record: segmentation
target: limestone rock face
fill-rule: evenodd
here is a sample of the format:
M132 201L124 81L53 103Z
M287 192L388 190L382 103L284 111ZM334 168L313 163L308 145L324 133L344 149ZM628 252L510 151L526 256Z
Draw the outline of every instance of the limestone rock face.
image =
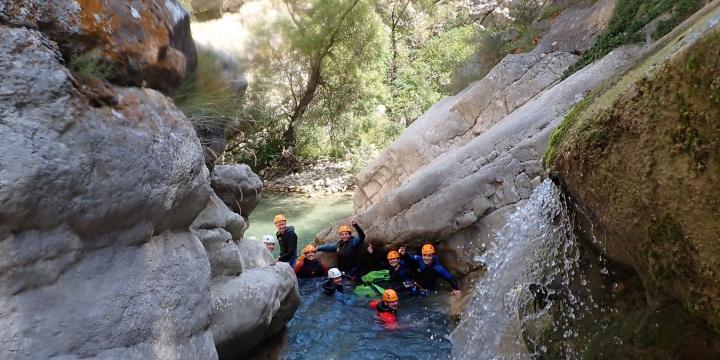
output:
M353 200L355 211L363 211L381 201L415 174L444 154L458 149L482 134L524 104L560 79L563 73L578 58L573 54L587 49L612 15L615 0L601 0L588 9L570 9L561 15L534 52L507 56L481 80L473 84L457 95L443 99L410 125L400 137L382 154L357 176L357 187Z
M222 357L239 357L249 353L256 344L266 337L278 332L292 317L300 301L297 281L293 271L286 263L275 263L272 257L261 242L256 240L242 239L244 220L240 215L231 211L217 196L213 195L207 206L192 225L193 232L199 237L207 252L212 270L212 321L210 329L219 352Z
M713 2L688 31L668 39L663 48L598 97L579 109L557 147L553 165L561 182L595 224L594 228L605 230L596 234L602 251L611 258L631 266L642 278L651 305L680 304L690 313L703 319L720 333L720 242L720 146L720 76L720 65L717 60L720 55L720 3Z
M61 50L47 37L35 30L0 26L0 252L0 359L68 358L179 359L213 359L217 357L210 331L210 267L202 245L187 228L205 206L211 192L200 146L192 126L164 95L148 89L110 87L117 99L115 107L96 107L78 91L72 75L62 64ZM37 3L35 9L14 20L44 16L38 5L61 9L64 2ZM3 14L13 3L4 2Z
M58 44L65 59L69 61L73 56L87 54L101 63L110 64L113 70L111 78L115 83L139 86L143 85L171 93L195 67L197 61L195 46L192 40L189 15L176 0L137 2L102 0L8 0L0 3L0 24L39 29Z
M222 201L233 211L240 214L247 219L250 214L254 209L261 198L263 185L262 181L251 169L248 165L242 164L238 165L219 165L215 166L211 174L211 185Z

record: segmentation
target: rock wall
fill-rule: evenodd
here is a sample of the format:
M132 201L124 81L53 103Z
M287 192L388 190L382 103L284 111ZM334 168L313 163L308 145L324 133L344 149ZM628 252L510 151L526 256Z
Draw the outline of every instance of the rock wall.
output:
M116 107L94 107L78 89L71 73L63 66L60 50L47 36L35 30L0 25L0 132L0 240L0 359L60 358L197 359L216 359L210 326L210 267L201 244L187 228L206 205L210 192L200 146L191 125L166 97L154 90L110 87L117 100Z
M292 269L284 263L275 264L273 258L260 241L254 240L242 239L245 222L243 217L229 209L217 195L213 195L205 208L192 225L193 233L197 235L207 252L212 272L212 302L211 306L212 320L210 328L220 356L224 358L239 358L249 353L253 347L265 338L280 331L292 317L300 302L297 280ZM241 180L234 176L224 182Z
M0 359L77 358L126 359L217 359L217 347L222 354L245 354L264 337L280 330L293 314L299 300L296 279L288 266L276 266L261 243L241 240L246 223L240 213L248 215L258 201L262 183L249 169L241 166L222 168L213 173L213 182L220 194L253 193L231 203L239 213L232 212L213 191L201 146L193 126L165 95L149 87L171 92L193 67L194 55L187 14L172 0L151 2L87 1L0 1L0 223ZM73 58L80 53L92 55L88 64L110 64L120 77L102 78L73 68ZM117 84L143 85L148 87L121 87Z
M353 199L355 210L363 211L387 197L389 193L402 185L422 169L437 161L444 154L460 148L489 129L524 104L558 81L564 72L577 58L575 54L583 52L589 48L597 35L607 23L614 8L615 0L603 0L588 8L571 8L560 16L536 49L530 53L509 55L504 59L481 80L471 85L457 95L443 99L410 125L400 137L382 154L357 176L357 188Z
M717 60L720 56L720 2L714 1L690 22L695 24L684 32L668 38L664 47L608 89L577 108L575 116L567 118L552 164L559 180L592 222L603 254L638 271L646 291L649 306L659 308L680 304L689 313L704 320L720 333L720 278L717 273L720 263L720 221L720 137L720 66Z
M149 87L171 93L196 66L196 50L190 34L189 14L175 0L140 2L129 2L106 0L51 1L37 0L7 0L0 3L0 23L10 26L31 28L42 31L48 38L58 44L66 61L70 61L72 57L87 54L94 59L113 68L111 78L117 84Z

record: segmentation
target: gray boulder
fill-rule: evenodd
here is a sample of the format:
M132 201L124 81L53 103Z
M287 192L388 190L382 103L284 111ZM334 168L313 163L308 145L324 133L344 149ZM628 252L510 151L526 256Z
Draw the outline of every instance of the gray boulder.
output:
M292 269L286 263L275 263L271 255L259 240L242 239L245 222L239 214L232 212L218 196L213 194L206 207L200 214L191 227L206 249L212 270L212 320L210 329L219 353L224 357L241 357L252 351L254 346L267 337L280 331L292 317L300 302L297 280Z
M24 28L12 28L0 25L0 262L0 359L62 358L141 359L217 359L210 328L210 268L202 245L187 228L207 203L210 191L199 142L191 125L166 97L151 89L108 87L117 100L115 107L95 106L77 89L75 80L63 65L60 49L42 33ZM61 7L64 3L52 2L36 6ZM3 2L3 12L16 3ZM38 17L42 12L22 14Z
M250 214L254 209L261 198L263 186L262 180L256 175L248 165L242 164L237 165L219 165L215 166L211 174L211 186L226 205L233 211L240 214L247 219Z
M195 67L197 59L195 46L190 31L190 16L176 0L136 2L131 4L123 1L101 0L82 6L75 0L7 0L0 3L0 24L39 29L58 44L65 60L71 60L73 56L87 54L99 63L109 64L112 68L111 80L119 84L151 87L166 92L172 92Z

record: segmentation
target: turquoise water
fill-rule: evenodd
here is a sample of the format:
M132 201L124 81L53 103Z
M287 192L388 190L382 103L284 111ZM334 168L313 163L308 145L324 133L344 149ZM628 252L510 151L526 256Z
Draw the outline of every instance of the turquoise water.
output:
M405 297L401 292L398 316L398 330L387 330L378 323L375 312L369 308L367 299L354 295L346 296L341 300L323 294L321 289L322 279L301 279L299 283L302 302L293 319L289 322L285 337L285 345L279 358L285 360L322 359L356 359L363 360L390 359L425 360L450 358L451 344L449 340L448 301L449 294L442 291L424 299Z
M406 297L401 292L398 316L398 330L389 330L378 324L375 312L368 307L368 299L349 294L341 299L325 296L320 288L324 279L299 279L301 304L284 332L265 341L251 359L315 360L320 359L334 360L347 359L371 360L382 359L433 360L450 358L451 346L449 339L450 326L448 318L449 297L446 290L423 299ZM265 194L250 218L250 226L245 233L245 237L254 236L261 240L263 234L276 234L272 220L275 214L281 213L288 217L288 223L295 226L299 237L299 247L313 240L316 233L337 222L347 218L352 212L352 201L350 192L314 198L296 194ZM352 294L352 287L348 286L346 293ZM275 255L279 252L276 246Z
M310 198L304 195L289 193L266 193L249 217L250 225L245 233L245 237L255 236L259 240L265 234L275 236L276 230L272 221L274 216L279 213L284 214L288 219L288 224L293 225L298 236L298 251L306 244L314 240L316 234L322 230L350 216L352 212L352 193L340 193ZM279 251L277 244L274 253L277 258Z

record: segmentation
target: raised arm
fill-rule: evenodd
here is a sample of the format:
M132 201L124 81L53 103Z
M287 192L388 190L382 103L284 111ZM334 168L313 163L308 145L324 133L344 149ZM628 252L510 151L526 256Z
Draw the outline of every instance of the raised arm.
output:
M355 238L353 240L352 247L356 247L360 246L363 242L365 238L365 234L359 225L355 222L353 222L353 226L356 230L358 234L359 235Z
M337 251L337 243L328 243L330 244L326 244L316 247L316 251L321 252L333 252Z

